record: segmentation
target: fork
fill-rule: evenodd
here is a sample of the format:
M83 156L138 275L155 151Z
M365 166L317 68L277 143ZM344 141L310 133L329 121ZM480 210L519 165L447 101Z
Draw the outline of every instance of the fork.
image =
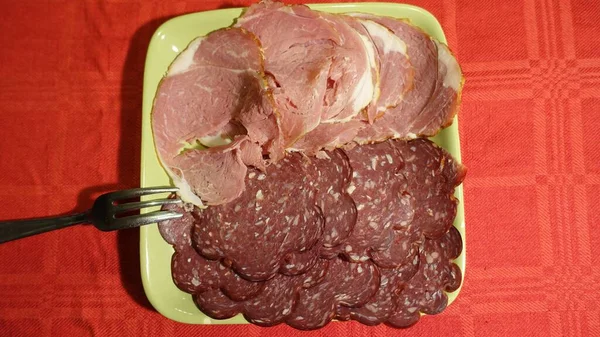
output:
M182 214L170 211L162 210L142 214L118 216L125 212L131 212L142 208L163 205L181 203L181 199L169 198L142 201L126 202L126 200L159 193L175 192L179 189L172 187L153 187L151 188L139 188L124 190L103 194L96 199L91 209L86 212L65 216L5 221L0 221L0 243L6 242L62 228L84 223L91 223L98 229L102 231L110 231L135 227L181 217Z

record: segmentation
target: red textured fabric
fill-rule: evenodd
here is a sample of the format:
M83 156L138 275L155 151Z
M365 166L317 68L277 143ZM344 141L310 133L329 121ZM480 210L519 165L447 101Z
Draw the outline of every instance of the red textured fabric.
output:
M600 335L600 127L600 2L580 0L515 1L416 0L412 3L430 10L441 22L452 48L457 54L467 78L460 117L463 162L470 168L464 185L467 228L467 270L464 288L455 303L439 316L427 317L410 330L395 330L386 326L368 327L355 323L336 323L302 336L379 336L390 335L441 336L555 336ZM0 219L53 215L88 208L96 195L110 190L139 186L140 121L144 60L150 35L165 19L188 12L245 5L250 1L144 1L138 0L82 1L54 1L26 0L2 2L0 15ZM106 233L82 226L0 245L0 336L298 336L302 333L285 326L264 328L248 325L226 326L191 326L170 321L153 311L145 297L139 277L138 230Z

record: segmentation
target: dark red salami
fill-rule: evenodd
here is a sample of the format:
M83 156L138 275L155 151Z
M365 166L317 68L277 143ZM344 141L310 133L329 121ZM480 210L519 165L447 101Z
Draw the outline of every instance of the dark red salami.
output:
M403 175L397 175L398 167L402 167L402 159L391 142L358 146L345 151L353 171L351 182L348 189L358 211L357 222L351 234L338 251L354 262L365 261L370 258L373 251L386 251L395 240L395 229L410 223L414 215L414 199L407 191L408 185Z
M298 275L303 273L310 269L317 261L319 257L319 252L318 245L316 245L311 249L307 250L303 252L290 253L284 256L284 260L281 266L280 273L287 275Z
M460 270L453 260L457 258L462 250L462 242L460 234L456 228L452 227L445 235L438 239L428 239L424 241L420 254L420 265L418 273L407 282L398 298L399 307L386 323L396 327L405 327L414 324L419 318L421 312L429 315L437 314L444 310L447 305L447 296L445 291L455 291L460 285L462 276Z
M270 326L278 324L284 321L293 311L297 301L299 292L303 289L308 289L317 285L323 281L327 273L329 261L324 260L320 260L317 267L313 268L306 273L299 276L286 276L279 273L273 278L265 282L263 291L257 296L247 301L234 301L220 292L216 291L208 291L194 294L194 300L198 307L206 314L213 318L218 319L229 318L241 313L249 322L263 326Z
M322 282L326 274L328 262L321 260L319 266L302 275L294 277L278 276L272 281L268 282L262 294L255 298L244 303L244 315L246 319L253 323L263 326L271 326L282 322L291 315L297 305L298 295L305 288L310 288Z
M201 210L171 205L165 207L185 214L182 218L161 223L159 227L161 234L175 249L172 265L173 279L178 288L193 295L196 305L211 318L222 319L241 314L251 323L263 326L285 323L297 329L317 329L332 320L355 320L368 325L386 324L397 327L410 326L419 320L421 313L437 314L447 306L446 292L457 289L461 281L461 270L452 262L462 251L460 233L451 226L456 213L457 200L453 196L455 187L463 181L465 170L447 152L427 140L392 141L321 153L318 158L306 158L299 154L292 154L272 165L265 172L250 168L246 183L246 191L234 202Z
M380 281L380 273L376 266L369 261L362 263L350 263L338 258L331 261L328 272L323 281L316 286L302 291L293 313L285 320L288 324L298 329L307 330L319 328L327 324L334 316L338 307L358 307L367 302L377 291Z
M400 291L403 289L404 285L417 271L419 267L419 260L417 257L416 264L410 263L396 269L380 269L381 273L380 284L377 292L367 303L362 306L354 308L344 307L338 307L336 314L336 319L343 320L356 320L366 325L376 325L387 321L396 311L398 307L398 299Z
M418 253L420 244L422 240L420 231L414 226L412 224L408 224L403 228L395 229L393 241L387 249L379 251L374 251L370 254L372 259L379 267L386 268L397 268L407 264L411 264L414 260L418 259Z
M197 294L193 294L193 300L200 310L210 317L216 319L227 319L236 316L239 312L240 302L234 301L229 298L217 289L213 289Z
M203 211L194 229L194 240L196 249L205 257L211 259L225 259L237 273L250 280L256 281L270 279L285 265L285 257L295 253L303 252L313 247L321 237L324 223L320 210L316 205L316 193L311 181L306 178L313 167L310 161L298 154L288 156L275 164L271 165L266 173L250 168L246 182L246 189L241 196L231 203L210 207Z
M233 300L245 300L254 297L262 291L264 282L251 282L244 279L225 266L219 261L205 259L194 250L189 239L190 235L183 235L190 233L194 222L194 217L182 207L177 205L164 206L169 210L185 214L181 218L164 222L159 225L160 232L175 246L176 251L172 258L171 268L174 282L180 290L190 293L197 293L215 289L219 289Z
M162 237L170 244L176 247L180 247L189 246L191 243L192 229L194 221L193 212L194 214L193 207L186 205L182 206L174 204L162 206L162 210L175 211L184 215L180 218L161 222L158 226L159 231Z
M320 159L314 158L315 170L311 172L309 177L316 187L319 194L319 197L317 202L325 221L324 231L321 239L320 256L330 258L337 255L337 250L333 248L340 246L346 239L354 228L357 220L357 210L354 201L350 195L348 190L349 184L352 178L352 170L348 159L344 152L340 150L335 150L327 153L323 152Z
M399 168L397 174L405 177L408 184L408 191L415 199L416 208L414 216L413 225L418 227L426 237L433 238L442 236L452 225L455 217L458 201L454 196L454 190L463 180L466 172L465 168L454 160L446 151L427 139L416 139L408 142L400 141L389 142L398 150L403 161L403 166Z

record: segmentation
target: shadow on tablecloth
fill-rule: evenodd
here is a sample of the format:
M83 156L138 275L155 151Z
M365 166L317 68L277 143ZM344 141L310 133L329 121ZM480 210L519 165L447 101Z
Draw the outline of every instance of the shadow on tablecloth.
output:
M146 55L150 40L156 29L171 17L162 17L151 21L141 26L132 36L126 58L122 75L121 90L121 128L118 163L120 169L119 174L119 185L123 188L131 188L138 187L140 183L141 124L143 91L143 78ZM121 230L117 234L117 246L119 257L119 265L121 281L126 291L136 303L149 310L154 310L150 303L145 295L141 280L139 248L139 229Z

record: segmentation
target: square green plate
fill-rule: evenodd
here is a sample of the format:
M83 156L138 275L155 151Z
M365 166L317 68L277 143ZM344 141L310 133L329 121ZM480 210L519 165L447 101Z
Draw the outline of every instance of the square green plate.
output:
M194 13L174 18L166 22L155 32L150 43L145 66L143 93L143 106L141 168L141 186L146 187L170 184L170 180L160 165L155 152L150 118L153 99L159 82L176 56L197 36L205 35L211 31L231 25L234 19L241 14L242 9L236 8ZM147 296L153 306L163 315L175 321L196 324L240 324L247 323L241 315L227 320L214 320L206 316L196 308L190 295L178 290L171 279L171 257L173 253L172 247L161 238L156 223L140 228L140 250L142 281ZM329 12L364 12L400 18L407 18L439 41L446 42L445 36L439 23L432 14L420 8L408 5L388 3L333 3L329 4L308 5L312 8ZM450 126L433 139L460 161L460 148L457 121ZM462 235L464 245L465 229L462 203L458 209L455 225ZM465 274L465 251L456 261ZM462 184L456 191L456 197L462 201ZM449 302L453 301L460 290L449 294Z

